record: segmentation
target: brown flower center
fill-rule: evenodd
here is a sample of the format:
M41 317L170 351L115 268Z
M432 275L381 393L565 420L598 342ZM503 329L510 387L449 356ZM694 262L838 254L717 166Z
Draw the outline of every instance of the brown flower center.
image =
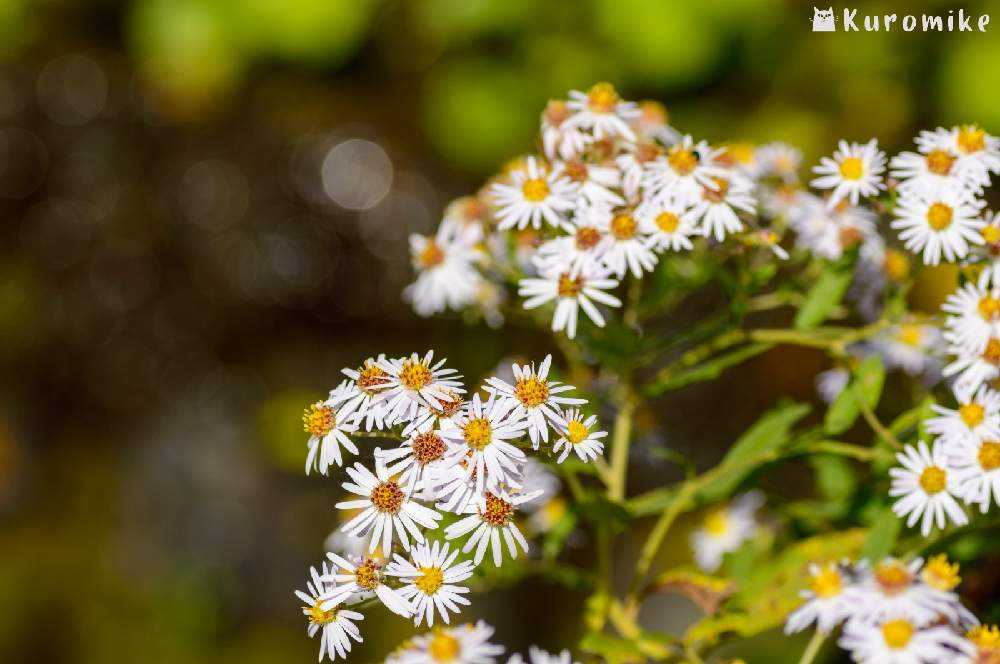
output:
M513 514L513 507L510 503L499 498L492 494L488 494L486 498L486 508L480 511L481 520L489 524L498 527L506 526L510 521Z
M446 447L442 438L432 431L419 434L413 439L412 446L414 458L422 466L437 460L441 458L446 450Z
M583 285L583 281L581 277L572 278L569 274L565 273L559 276L557 288L557 292L560 297L576 297L582 289Z
M390 480L381 483L372 490L370 497L371 502L378 511L385 513L394 514L398 512L402 506L404 496L403 492L396 482Z

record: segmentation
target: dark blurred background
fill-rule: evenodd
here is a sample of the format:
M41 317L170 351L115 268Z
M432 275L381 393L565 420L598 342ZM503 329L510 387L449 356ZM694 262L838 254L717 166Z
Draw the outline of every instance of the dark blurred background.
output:
M981 34L811 34L812 3L766 0L536 2L529 0L135 0L0 0L0 592L0 659L6 662L305 662L316 658L292 591L321 557L340 491L337 480L305 476L301 408L338 382L340 369L379 352L395 354L434 347L473 381L510 353L537 355L549 349L544 334L466 326L457 319L418 320L399 296L410 275L406 237L433 229L449 199L473 190L503 161L530 148L544 101L600 80L611 80L627 97L663 100L676 128L710 140L785 140L803 147L808 164L842 138L878 137L890 151L905 147L918 128L975 120L996 134L1000 122L1000 24ZM823 358L806 352L791 361L767 354L710 389L730 417L690 417L705 405L705 387L687 390L644 417L645 437L708 463L779 394L808 399ZM584 597L532 580L477 600L463 618L483 617L497 625L499 639L518 649L531 641L555 648L579 637L578 612ZM356 661L377 660L410 629L372 615ZM863 12L940 12L958 6L949 3L857 2ZM1000 22L1000 2L963 4ZM675 472L655 456L646 455L649 472Z

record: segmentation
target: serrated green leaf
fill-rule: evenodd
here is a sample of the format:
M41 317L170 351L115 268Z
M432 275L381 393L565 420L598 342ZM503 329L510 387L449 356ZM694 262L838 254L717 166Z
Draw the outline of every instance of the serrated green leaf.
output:
M807 329L817 326L825 320L840 303L853 277L853 273L847 266L840 262L827 266L807 293L796 315L794 324L797 329Z

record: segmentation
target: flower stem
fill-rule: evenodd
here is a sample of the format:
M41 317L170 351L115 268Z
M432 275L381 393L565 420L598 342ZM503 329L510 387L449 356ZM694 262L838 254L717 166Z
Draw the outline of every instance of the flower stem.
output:
M817 629L808 643L799 661L799 664L812 664L820 650L825 640L826 636L824 633Z

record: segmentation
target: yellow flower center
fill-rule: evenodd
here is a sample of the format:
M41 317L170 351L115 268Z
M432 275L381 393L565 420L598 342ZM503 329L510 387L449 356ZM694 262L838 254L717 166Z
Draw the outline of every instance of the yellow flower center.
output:
M940 231L947 229L951 225L953 218L953 208L946 204L939 202L935 202L929 206L926 215L927 223L933 230Z
M316 436L323 436L333 429L336 424L335 410L321 402L316 402L305 409L302 419L304 431Z
M679 146L675 146L669 150L667 159L669 166L678 174L683 176L688 175L694 171L698 164L698 157L693 151Z
M900 251L893 249L888 249L885 254L883 268L887 276L891 279L898 282L908 278L910 271L910 262L908 257Z
M1000 339L994 338L990 338L982 355L983 359L986 361L996 365L1000 365Z
M637 224L633 216L627 213L622 213L614 216L611 222L610 227L611 233L616 240L628 240L635 236L637 228Z
M909 569L897 561L891 560L878 564L874 572L874 576L884 593L892 595L897 593L903 590L911 584L912 578Z
M379 484L372 491L370 495L370 499L374 507L379 511L385 513L394 514L398 512L402 505L404 496L403 492L396 482L390 480Z
M639 103L639 107L644 121L656 124L667 124L669 116L666 107L660 102L653 100L645 100Z
M717 188L703 187L703 198L709 202L717 204L725 201L729 187L729 181L723 178L714 177L712 178Z
M359 389L370 395L376 393L380 387L384 386L387 375L384 370L375 364L368 364L359 370L359 375L356 384Z
M921 326L914 324L903 324L899 326L898 339L901 343L916 347L920 345L923 333Z
M381 579L379 564L374 560L370 558L356 568L355 573L355 579L358 586L367 590L374 590L379 584Z
M485 449L492 442L492 428L488 419L484 418L478 418L470 420L466 423L463 429L463 434L465 442L472 448L478 451Z
M445 663L454 662L459 656L461 649L459 640L453 636L443 631L436 631L428 648L428 652L433 661L444 664Z
M325 611L321 608L322 602L318 599L312 606L304 607L303 610L310 623L318 625L325 625L333 622L336 618L338 611L337 607Z
M981 230L981 234L984 240L989 244L995 244L1000 243L1000 226L992 225L992 224L985 227Z
M580 227L575 234L575 241L576 247L582 251L585 251L593 248L600 242L601 236L599 231L591 227Z
M506 526L510 521L513 514L513 507L510 503L499 498L492 494L488 494L486 498L486 504L485 509L480 510L480 514L482 521L493 526L500 527Z
M939 149L935 149L926 155L926 163L928 170L932 173L943 176L949 174L956 158L947 151Z
M542 508L546 519L549 524L553 524L561 520L568 510L568 506L565 500L559 497L555 497L547 502Z
M911 639L915 630L908 621L901 619L886 622L882 626L882 631L885 642L892 649L900 649L905 648Z
M952 590L959 585L961 578L959 574L960 567L958 563L950 563L945 554L939 554L929 559L921 574L923 581L929 585L939 590L946 591Z
M857 157L847 157L840 163L839 170L842 177L847 180L858 180L864 175L864 166L862 160Z
M752 143L744 142L739 142L725 146L725 152L723 156L727 156L733 163L740 164L749 164L753 163L755 154L755 148Z
M570 111L565 101L559 100L550 100L547 105L544 112L545 117L549 124L557 127L570 117Z
M574 278L569 276L569 274L563 273L559 278L557 288L557 292L560 297L576 297L580 292L583 286L583 280L579 277Z
M444 252L436 243L433 239L428 239L424 247L417 256L417 262L420 268L426 269L433 267L442 263L444 259Z
M977 459L982 469L986 471L991 471L1000 468L1000 442L992 441L984 441L981 445L977 455Z
M567 438L569 442L575 445L580 443L588 437L589 433L589 429L580 420L571 420L567 425Z
M616 90L610 83L604 82L599 82L591 87L588 93L588 105L591 110L598 113L610 113L614 111L618 103L620 98Z
M436 593L443 584L444 576L442 570L436 567L419 567L420 575L414 582L417 588L427 595L432 595Z
M985 149L985 131L973 125L962 126L957 137L957 143L959 148L963 153L968 154L978 152Z
M958 411L961 419L969 429L973 429L983 421L985 413L985 408L981 405L976 403L960 404Z
M843 584L841 575L837 565L832 563L823 566L818 573L813 576L810 582L810 586L813 593L820 598L828 598L836 596L841 593Z
M1000 312L1000 299L997 299L990 296L985 296L979 300L977 307L978 311L983 318L987 320L990 320L996 317Z
M704 523L705 530L711 535L717 537L726 533L729 527L729 518L725 509L711 511L705 518Z
M432 431L419 434L414 437L412 444L413 455L418 464L422 466L437 460L441 458L446 450L445 444L441 437Z
M550 192L548 184L546 180L541 178L527 179L522 185L522 193L525 199L530 202L540 202L546 199Z
M679 226L680 222L678 215L668 211L664 211L657 215L655 219L656 226L662 231L666 233L672 233L676 231Z
M399 377L400 382L407 390L417 391L423 388L430 383L433 377L431 370L427 365L420 361L408 360L404 360Z
M549 396L549 389L547 383L534 376L529 376L517 380L514 387L514 393L516 398L524 405L530 408L538 406L545 402Z
M974 645L982 651L1000 650L1000 629L995 625L978 625L969 631L966 636Z
M946 472L941 468L937 466L929 466L923 470L919 479L920 485L925 492L929 494L934 494L939 493L945 489L946 485Z

